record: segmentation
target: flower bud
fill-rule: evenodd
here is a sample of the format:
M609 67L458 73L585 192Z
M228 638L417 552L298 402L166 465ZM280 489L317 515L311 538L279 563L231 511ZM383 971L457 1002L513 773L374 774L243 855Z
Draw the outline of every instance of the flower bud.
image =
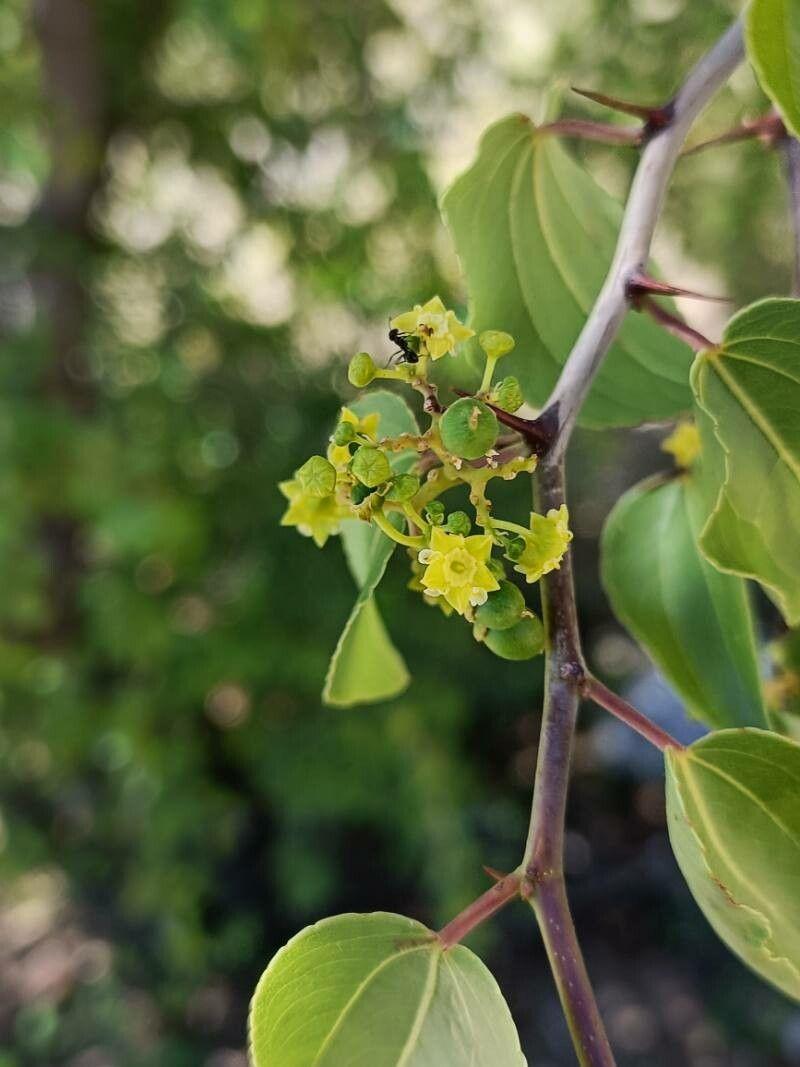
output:
M424 511L425 517L430 524L436 526L440 526L444 524L445 510L443 503L438 500L434 500L427 505Z
M519 589L509 581L501 581L499 589L489 594L486 602L475 611L475 622L492 630L507 630L520 621L525 607L525 600Z
M391 476L391 469L388 458L380 449L367 445L362 445L357 450L351 463L351 469L354 476L364 485L370 488L374 488L388 480Z
M451 533L466 536L470 534L472 527L472 523L466 512L462 511L453 511L448 517L445 526L446 530Z
M454 455L466 459L476 459L486 454L495 443L498 433L498 423L495 415L483 402L470 397L464 397L452 404L441 417L440 428L441 438L445 448Z
M353 440L356 435L356 426L351 422L343 420L336 425L331 439L334 445L341 447L346 446Z
M503 356L515 348L515 340L510 334L500 331L491 330L482 332L479 338L479 343L489 359L497 359Z
M510 376L499 381L494 387L491 398L493 403L503 410L511 413L515 412L522 406L524 399L521 387L517 378Z
M333 465L326 459L319 455L313 455L296 471L296 478L304 492L309 496L322 499L331 495L334 491L336 483L336 471Z
M412 499L420 489L420 480L417 475L409 473L397 475L392 482L390 487L386 495L386 500L392 502L404 502Z
M377 368L371 356L365 352L359 352L352 359L348 367L348 378L351 384L358 388L363 388L370 384L376 375Z
M544 632L542 624L538 617L533 615L524 617L510 628L501 630L495 629L489 630L485 638L485 644L494 654L503 659L517 661L530 659L542 652L544 647Z

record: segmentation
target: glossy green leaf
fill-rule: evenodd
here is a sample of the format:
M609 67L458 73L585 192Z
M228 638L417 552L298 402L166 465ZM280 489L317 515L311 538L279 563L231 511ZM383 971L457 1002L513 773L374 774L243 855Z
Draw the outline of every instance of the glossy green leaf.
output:
M500 328L516 337L516 350L504 358L503 372L518 376L528 400L538 407L545 401L601 287L613 255L623 210L571 159L556 137L540 134L528 118L515 114L490 127L482 137L476 161L447 191L441 204L467 279L470 296L470 325L478 332ZM581 424L598 427L635 424L648 420L666 419L691 406L688 374L692 356L688 348L643 315L631 314L626 318L596 380L581 415Z
M715 570L702 556L695 541L702 510L691 473L669 481L649 480L626 492L607 520L602 539L602 577L615 614L645 648L695 716L714 728L765 724L751 612L744 580Z
M791 625L800 623L800 402L800 300L767 299L741 311L728 324L721 347L699 353L692 371L692 383L698 405L708 418L699 420L705 452L716 469L717 484L710 500L710 512L699 539L704 553L718 568L754 578L761 582Z
M758 973L794 998L800 1000L800 745L774 733L752 729L720 731L700 740L684 751L669 749L666 754L668 827L673 851L694 898L721 939Z
M472 952L461 945L444 951L433 933L419 923L399 915L378 913L364 915L348 914L326 919L302 931L277 953L260 980L251 1005L249 1025L251 1059L256 1067L526 1067L517 1034L506 1004L490 972Z
M757 72L762 87L779 109L786 123L796 135L800 134L800 2L796 0L751 0L746 25L746 38L749 57Z
M374 592L382 578L396 545L373 525L356 520L347 520L342 525L342 540L349 566L360 592L331 659L323 691L323 700L330 705L345 707L382 701L397 695L407 687L410 677L403 658L393 645L373 598ZM376 412L380 413L379 436L396 436L405 432L418 433L418 428L413 414L401 398L386 391L376 391L365 395L349 406L360 417ZM403 452L392 457L392 465L397 472L408 470L417 457L415 452Z

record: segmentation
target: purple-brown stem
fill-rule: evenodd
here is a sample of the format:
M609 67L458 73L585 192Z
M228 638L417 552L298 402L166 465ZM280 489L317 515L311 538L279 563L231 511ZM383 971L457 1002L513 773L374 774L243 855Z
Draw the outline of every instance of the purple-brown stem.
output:
M570 915L563 877L563 849L566 802L572 749L581 685L586 673L580 644L570 552L566 554L559 569L552 571L542 579L542 603L546 642L545 696L530 825L522 867L525 877L522 892L530 901L536 913L564 1011L581 1067L615 1067L614 1058L602 1023ZM536 481L536 506L542 513L560 506L565 500L563 459L555 461L546 456L538 469Z
M615 1067L615 1060L606 1035L581 953L568 903L563 876L557 875L540 882L530 902L536 914L578 1060L582 1067Z
M473 902L438 932L438 938L446 949L460 942L478 925L493 915L513 899L520 897L521 876L515 872L503 877Z
M786 137L786 129L779 115L774 111L756 120L745 122L729 130L717 137L697 144L685 150L681 155L689 156L709 148L756 138L768 147L773 147Z
M601 142L607 144L637 146L641 144L643 136L643 128L639 126L623 126L605 123L597 123L589 120L575 119L561 119L539 126L537 130L537 136L543 134L551 134Z
M669 747L684 749L683 745L617 694L612 691L592 675L584 679L581 689L583 695L608 711L662 751Z
M690 326L677 316L666 310L649 297L639 298L637 304L638 310L643 311L667 331L687 344L697 353L714 347L713 343L701 333Z

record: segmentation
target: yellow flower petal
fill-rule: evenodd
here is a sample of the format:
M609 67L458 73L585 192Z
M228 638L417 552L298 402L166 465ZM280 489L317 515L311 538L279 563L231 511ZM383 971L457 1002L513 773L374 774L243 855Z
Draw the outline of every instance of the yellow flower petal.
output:
M399 330L402 333L415 333L417 329L420 314L422 310L418 304L413 310L401 314L390 321L390 328Z
M530 523L530 534L525 536L526 546L521 556L515 563L514 570L524 575L528 584L539 580L542 576L559 567L573 535L568 527L568 511L565 504L558 509L551 509L546 516L531 512Z

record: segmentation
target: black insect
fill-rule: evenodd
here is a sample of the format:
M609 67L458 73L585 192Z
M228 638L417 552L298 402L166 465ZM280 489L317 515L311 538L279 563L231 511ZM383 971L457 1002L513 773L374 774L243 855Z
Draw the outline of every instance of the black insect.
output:
M391 358L397 357L398 362L404 362L412 364L416 364L419 360L419 338L414 335L400 331L396 327L389 330L388 336L391 341L398 346L396 351Z

